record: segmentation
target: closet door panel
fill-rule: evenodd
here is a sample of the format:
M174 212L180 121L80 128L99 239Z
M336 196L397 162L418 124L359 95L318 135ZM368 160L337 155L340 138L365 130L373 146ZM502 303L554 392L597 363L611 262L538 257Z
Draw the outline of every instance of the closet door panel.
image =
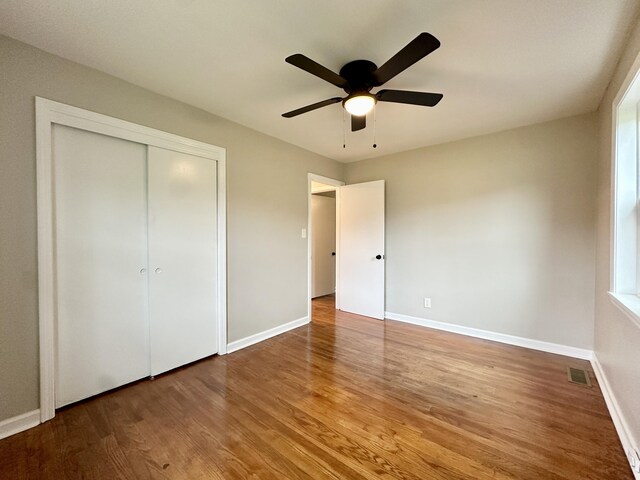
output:
M146 215L146 146L73 128L55 125L52 132L55 191L57 285L57 329L56 408L122 385L149 375L147 304L147 275L141 272L147 262Z
M216 353L217 343L216 297L217 293L217 189L216 162L199 157L149 146L148 181L149 222L150 310L150 331L151 371L154 375Z

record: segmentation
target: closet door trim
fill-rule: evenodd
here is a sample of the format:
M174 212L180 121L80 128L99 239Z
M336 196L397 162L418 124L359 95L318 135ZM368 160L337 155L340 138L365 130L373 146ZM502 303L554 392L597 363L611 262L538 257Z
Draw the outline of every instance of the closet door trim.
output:
M38 263L39 311L40 385L40 423L52 419L55 415L55 351L56 279L54 248L54 187L52 171L52 126L57 124L139 143L203 157L217 162L217 205L218 235L217 302L218 355L225 354L227 348L226 271L226 150L223 148L68 105L36 97L36 143L37 199Z

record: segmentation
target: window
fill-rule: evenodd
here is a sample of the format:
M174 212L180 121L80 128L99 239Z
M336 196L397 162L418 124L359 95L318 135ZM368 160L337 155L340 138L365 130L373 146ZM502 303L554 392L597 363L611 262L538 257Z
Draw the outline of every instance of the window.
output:
M640 141L640 62L637 61L613 104L613 120L614 124L612 188L613 196L612 227L612 263L610 295L615 304L621 308L632 320L640 325L640 178L638 141Z

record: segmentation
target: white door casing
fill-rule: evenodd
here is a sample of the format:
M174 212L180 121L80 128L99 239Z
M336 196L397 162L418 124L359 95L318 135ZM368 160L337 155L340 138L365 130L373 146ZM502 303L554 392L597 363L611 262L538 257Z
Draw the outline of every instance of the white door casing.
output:
M384 320L385 274L384 244L385 230L385 219L384 180L342 186L338 188L339 221L338 288L336 305L340 310Z
M312 289L313 279L312 248L313 230L312 219L311 202L313 187L313 183L316 182L334 187L338 187L344 185L343 181L338 180L312 173L307 173L307 180L308 205L307 218L307 250L308 254L307 259L307 277L308 283L307 294L307 318L311 321L312 309L312 299L313 293ZM340 254L337 239L339 235L340 226L339 221L339 215L336 215L336 253L338 258ZM339 290L339 264L336 260L336 291ZM336 192L336 204L339 204L339 192Z
M53 129L60 125L137 143L143 146L154 146L201 157L215 162L217 175L217 236L215 249L217 258L216 279L216 306L218 353L225 354L227 350L226 271L226 149L201 142L42 98L36 97L37 220L38 224L38 270L40 381L40 421L44 422L55 416L56 364L57 339L56 335L58 278L55 243L56 227L54 167L54 146Z

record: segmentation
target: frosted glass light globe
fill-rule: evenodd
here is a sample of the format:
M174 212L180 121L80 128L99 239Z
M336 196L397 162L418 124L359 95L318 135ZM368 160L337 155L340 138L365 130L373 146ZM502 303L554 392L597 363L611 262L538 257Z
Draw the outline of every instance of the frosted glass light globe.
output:
M348 98L344 103L344 107L351 115L360 116L365 115L372 110L376 102L375 98L373 96L366 94L358 95Z

